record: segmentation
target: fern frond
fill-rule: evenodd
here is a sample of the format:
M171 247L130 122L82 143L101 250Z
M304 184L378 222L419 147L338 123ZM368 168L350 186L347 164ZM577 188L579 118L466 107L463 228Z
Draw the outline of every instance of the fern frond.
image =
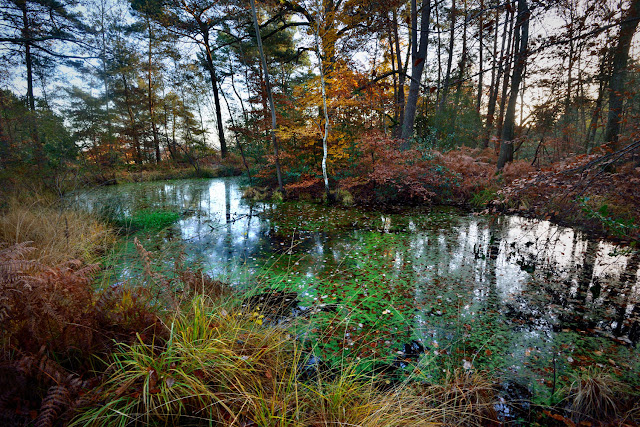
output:
M52 427L62 413L70 404L70 392L66 385L62 384L50 387L45 398L42 401L39 414L34 423L35 427Z

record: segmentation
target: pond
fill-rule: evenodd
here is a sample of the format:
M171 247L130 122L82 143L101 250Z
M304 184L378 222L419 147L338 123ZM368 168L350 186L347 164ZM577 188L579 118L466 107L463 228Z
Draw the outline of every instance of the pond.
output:
M241 178L141 183L99 188L76 195L76 203L91 211L121 218L155 210L177 212L179 220L163 230L139 230L135 235L161 266L172 267L177 258L203 269L213 277L233 284L244 292L262 292L267 288L297 292L301 311L311 320L304 336L314 343L319 359L360 361L394 380L406 375L434 382L453 369L482 370L501 380L503 392L541 403L551 403L553 393L570 383L576 374L592 366L608 371L633 387L640 384L640 358L636 350L640 339L640 254L602 241L589 239L577 230L515 216L480 216L451 208L409 209L388 213L326 206L304 202L271 204L251 203L242 199ZM110 257L109 280L117 283L141 272L129 234L118 252Z

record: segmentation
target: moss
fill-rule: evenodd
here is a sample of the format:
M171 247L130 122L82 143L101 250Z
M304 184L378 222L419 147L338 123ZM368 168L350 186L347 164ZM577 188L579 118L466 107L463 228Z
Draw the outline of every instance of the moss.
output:
M274 191L271 197L271 201L274 202L279 203L283 202L284 198L283 194L279 191Z

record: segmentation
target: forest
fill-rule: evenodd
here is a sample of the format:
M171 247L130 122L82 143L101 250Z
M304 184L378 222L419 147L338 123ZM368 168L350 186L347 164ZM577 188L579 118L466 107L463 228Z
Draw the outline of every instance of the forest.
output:
M640 0L529 0L0 0L0 424L12 426L98 425L369 426L466 425L640 425L640 361L640 67Z

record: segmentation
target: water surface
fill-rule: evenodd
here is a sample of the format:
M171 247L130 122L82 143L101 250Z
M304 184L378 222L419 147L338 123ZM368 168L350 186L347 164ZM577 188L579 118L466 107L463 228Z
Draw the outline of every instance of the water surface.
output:
M157 262L170 268L179 257L246 292L269 288L297 291L302 306L321 308L313 317L306 336L316 342L319 354L327 360L365 360L376 366L393 366L397 371L435 381L453 368L485 370L542 403L585 368L594 366L612 373L631 385L639 384L640 297L639 254L602 241L589 239L576 230L514 216L478 216L452 209L417 209L388 213L328 207L309 203L253 204L242 199L240 178L130 184L96 189L77 195L77 203L89 210L113 216L126 216L148 208L180 212L180 222L164 230L136 234L147 250L153 251ZM126 245L112 261L111 281L123 281L140 272L132 245Z

